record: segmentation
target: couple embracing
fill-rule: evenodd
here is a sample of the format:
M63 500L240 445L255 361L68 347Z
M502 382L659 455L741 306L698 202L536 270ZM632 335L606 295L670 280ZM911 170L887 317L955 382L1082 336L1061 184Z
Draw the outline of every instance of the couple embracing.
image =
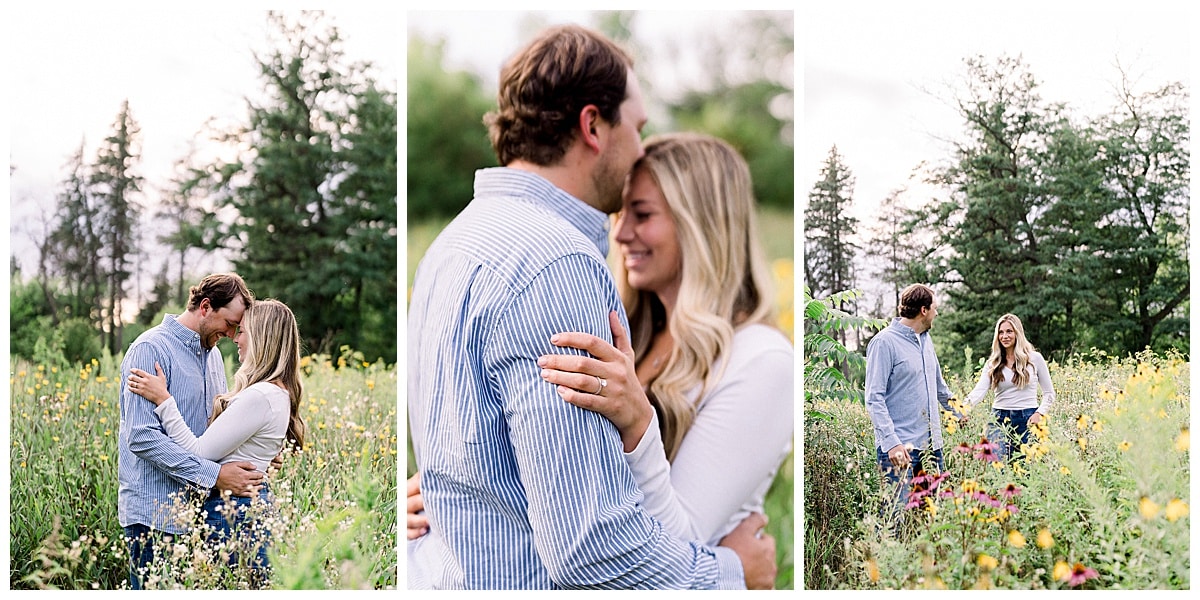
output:
M581 26L550 28L513 57L501 71L498 109L484 118L501 167L476 172L474 201L433 242L415 275L408 318L408 412L418 473L408 482L409 588L526 589L604 588L713 589L771 588L775 577L775 542L763 532L762 502L792 440L794 351L787 337L771 324L772 296L757 236L749 170L743 158L724 141L698 134L668 134L640 140L647 117L631 58L611 41ZM611 236L621 253L613 273L605 260Z
M264 587L269 580L267 517L271 502L267 473L288 443L301 448L305 436L298 408L303 392L299 369L300 337L294 316L287 306L275 300L255 300L243 280L234 273L209 275L191 289L187 309L182 315L166 315L161 324L146 331L130 345L121 364L118 513L130 551L130 586L140 590L172 571L172 539L200 527L212 551L254 587ZM235 340L240 362L232 390L227 389L224 362L216 343L224 336Z

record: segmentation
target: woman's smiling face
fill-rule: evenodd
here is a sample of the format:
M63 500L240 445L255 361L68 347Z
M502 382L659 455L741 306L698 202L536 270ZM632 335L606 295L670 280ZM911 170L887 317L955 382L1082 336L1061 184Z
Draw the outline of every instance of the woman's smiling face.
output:
M638 167L632 174L624 195L622 209L617 218L615 239L622 252L629 285L638 290L652 292L672 303L678 292L682 275L681 251L672 214L662 191L647 169Z

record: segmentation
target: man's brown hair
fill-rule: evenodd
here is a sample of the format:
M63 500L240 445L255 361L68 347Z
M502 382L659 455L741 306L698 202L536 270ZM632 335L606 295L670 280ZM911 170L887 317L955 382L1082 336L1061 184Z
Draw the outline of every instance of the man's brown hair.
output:
M596 32L577 25L564 25L549 29L509 60L501 71L496 110L486 114L484 118L492 145L500 164L507 165L519 158L540 166L557 164L574 138L580 112L586 105L595 105L601 118L614 125L620 123L620 105L626 99L628 75L633 63L631 57L615 43Z
M213 310L217 310L227 305L236 297L241 297L246 308L250 307L253 303L253 296L241 277L234 273L220 273L209 275L202 279L200 283L191 287L187 310L191 311L199 308L202 301L207 297Z
M902 290L900 301L900 306L898 307L899 315L903 318L914 318L920 315L922 308L932 307L934 292L931 288L923 284L913 284Z

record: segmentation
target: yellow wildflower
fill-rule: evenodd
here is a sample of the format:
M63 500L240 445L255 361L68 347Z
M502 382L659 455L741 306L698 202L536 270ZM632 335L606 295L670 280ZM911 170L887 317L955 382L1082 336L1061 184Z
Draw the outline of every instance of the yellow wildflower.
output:
M1118 449L1122 452L1128 451L1131 447L1131 443L1124 440L1118 445Z
M1071 473L1069 468L1065 465L1060 467L1060 472L1064 475L1068 475Z
M1015 548L1023 548L1026 544L1026 540L1022 534L1016 529L1008 531L1008 543Z
M1156 503L1147 496L1142 496L1139 502L1139 512L1144 519L1151 520L1157 516L1161 506Z
M1037 535L1036 542L1039 548L1048 549L1054 545L1054 540L1049 528L1042 528Z
M1185 426L1175 440L1174 446L1175 450L1182 452L1188 451L1190 447L1190 429Z
M1086 450L1087 446L1087 441L1086 437L1081 437L1077 439L1077 442L1081 450Z
M1187 515L1189 511L1189 507L1187 503L1177 498L1174 498L1169 501L1166 507L1165 515L1168 521L1173 522Z
M1086 430L1090 423L1090 418L1085 414L1081 414L1077 420L1077 428L1081 431Z
M867 572L867 576L872 583L877 583L880 578L880 572L876 562L873 558L869 558L864 562L864 566Z
M980 554L977 559L978 566L986 570L990 570L995 569L998 565L998 561L989 555L985 554Z
M1070 565L1064 561L1060 560L1054 564L1053 575L1054 579L1064 581L1070 578L1072 571L1072 569Z

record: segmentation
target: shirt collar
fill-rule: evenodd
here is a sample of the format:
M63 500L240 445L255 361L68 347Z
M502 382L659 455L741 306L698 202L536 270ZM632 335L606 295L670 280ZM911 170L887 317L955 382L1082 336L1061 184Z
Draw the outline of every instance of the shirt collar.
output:
M196 348L200 347L200 337L199 333L179 323L177 320L178 315L170 314L166 314L163 319L162 325L166 331L183 343Z
M609 245L609 219L608 215L560 189L541 176L522 170L503 167L476 170L475 185L475 197L502 196L529 202L552 212L565 220L592 241L603 256L607 256Z

